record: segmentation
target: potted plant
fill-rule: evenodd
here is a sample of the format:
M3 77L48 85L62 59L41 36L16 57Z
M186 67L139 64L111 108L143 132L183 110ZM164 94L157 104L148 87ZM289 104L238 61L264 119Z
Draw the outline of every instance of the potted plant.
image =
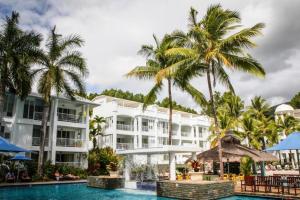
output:
M119 173L118 168L118 163L114 162L110 162L108 166L107 164L107 169L109 173L110 176L113 177L117 177Z
M192 169L193 167L194 172L199 172L200 170L200 163L196 160L192 160L191 163Z

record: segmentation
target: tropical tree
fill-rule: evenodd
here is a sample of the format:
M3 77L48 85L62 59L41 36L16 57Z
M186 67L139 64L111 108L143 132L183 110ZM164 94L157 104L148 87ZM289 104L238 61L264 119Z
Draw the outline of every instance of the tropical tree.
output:
M96 115L92 120L90 120L89 124L90 134L89 134L91 139L93 143L93 148L94 150L97 146L97 137L103 134L103 126L106 122L106 121L104 117L100 117Z
M172 146L172 117L173 109L172 90L172 86L175 85L191 94L194 94L193 97L196 101L201 102L206 102L203 94L195 89L193 86L186 82L187 79L180 75L185 72L179 70L177 71L173 71L169 73L165 73L164 69L178 64L178 57L169 56L166 54L167 50L177 47L180 45L175 39L177 36L175 31L172 35L165 35L160 41L154 34L153 37L155 42L155 46L149 45L143 45L139 53L147 57L147 61L145 66L138 66L125 75L128 77L135 77L139 79L146 80L154 80L155 84L144 98L143 110L150 104L153 104L157 98L157 94L162 90L163 86L163 80L166 80L167 84L168 98L169 103L168 104L169 111L168 132L169 137L168 140L168 144Z
M243 71L258 76L263 77L265 74L264 70L258 61L249 55L245 50L256 46L252 39L253 37L261 34L261 30L264 28L264 24L259 23L249 28L242 28L240 23L241 19L238 12L224 9L219 5L213 5L208 8L206 13L202 19L198 21L197 16L198 13L195 9L191 8L189 19L189 28L188 36L185 43L187 47L181 48L175 48L169 51L168 54L177 55L184 58L183 59L184 66L172 66L164 70L174 71L179 67L184 67L188 70L194 72L187 74L197 76L202 73L206 73L207 82L215 126L218 132L219 123L218 125L216 106L214 102L213 89L217 81L225 86L232 91L234 91L228 74L225 69L230 69L236 71ZM221 179L223 176L222 149L220 139L219 140L219 146L220 171ZM203 68L203 63L207 67ZM187 63L191 63L191 65L187 65Z
M298 130L300 130L300 122L296 120L293 116L288 115L284 115L279 117L276 124L277 124L278 131L282 133L286 136L290 135L289 134Z
M39 46L41 40L41 36L33 31L27 32L22 30L19 26L19 15L17 12L13 11L10 16L6 16L4 23L0 32L0 123L2 122L4 105L5 96L7 91L8 91L17 95L23 99L30 93L31 89L31 67L35 62L37 58L40 53Z
M40 68L36 69L33 75L38 75L38 92L42 95L44 102L40 147L40 151L38 161L38 174L42 175L43 171L42 171L45 140L47 128L47 123L51 101L51 93L54 92L58 95L63 93L74 100L76 91L82 94L85 94L85 89L84 82L82 78L86 76L88 71L87 69L85 60L80 52L73 49L76 47L81 47L83 44L83 40L77 35L71 35L67 37L62 37L62 35L56 33L55 26L51 31L46 44L46 49L40 57L39 60Z
M294 108L300 109L300 92L299 92L295 95L294 96L291 100L290 103Z

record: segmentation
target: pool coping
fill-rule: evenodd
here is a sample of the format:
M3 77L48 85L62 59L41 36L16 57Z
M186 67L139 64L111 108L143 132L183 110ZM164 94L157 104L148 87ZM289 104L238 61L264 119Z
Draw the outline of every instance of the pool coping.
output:
M83 180L64 181L52 181L36 182L20 183L0 183L0 188L9 187L23 187L30 186L47 185L51 185L68 184L85 183L87 183L87 180L85 179L81 179Z
M299 196L295 196L286 194L283 195L279 194L269 194L271 193L267 194L261 193L243 192L234 192L234 195L241 196L256 197L265 198L263 197L267 198L274 199L274 198L279 200L284 199L295 200L299 200L300 198Z

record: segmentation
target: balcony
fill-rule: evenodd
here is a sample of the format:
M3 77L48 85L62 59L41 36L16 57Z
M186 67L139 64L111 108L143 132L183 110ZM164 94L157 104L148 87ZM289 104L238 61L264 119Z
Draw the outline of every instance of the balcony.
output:
M182 131L181 134L181 136L186 137L190 137L191 133L189 132Z
M56 145L62 147L76 147L80 148L84 146L85 143L84 140L80 139L66 138L57 138Z
M61 121L75 123L83 123L83 116L81 115L68 114L62 113L57 113L58 117L58 121Z
M133 131L133 126L132 125L124 124L117 124L117 130L132 131Z
M133 149L133 144L131 143L117 143L117 149L120 150L126 150Z
M40 137L32 137L32 146L40 146L40 141L41 143ZM49 142L49 138L46 138L45 141L45 146L48 146Z
M146 143L142 143L142 148L148 148L149 146L150 145Z
M147 126L142 126L142 131L145 132L149 132L149 127Z
M178 131L172 131L172 135L175 136L178 134Z

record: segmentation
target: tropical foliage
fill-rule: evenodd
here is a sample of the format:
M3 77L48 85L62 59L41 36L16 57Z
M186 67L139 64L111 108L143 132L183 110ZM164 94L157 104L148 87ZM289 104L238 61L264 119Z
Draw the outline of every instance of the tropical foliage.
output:
M42 95L44 102L44 106L42 124L42 129L40 151L44 152L45 141L50 104L51 104L51 93L55 92L56 95L65 94L73 100L75 95L75 89L81 93L85 93L85 88L83 78L87 75L87 71L86 63L80 52L74 49L74 48L83 46L83 41L78 35L72 35L64 37L56 32L55 26L50 32L50 34L46 44L46 50L42 52L39 58L39 68L35 70L33 74L38 78L37 85L38 83L38 92ZM40 153L39 155L38 168L38 174L42 175L43 158L44 154Z
M24 99L31 91L32 80L31 79L31 67L35 64L38 57L40 53L39 47L41 40L41 35L36 33L32 31L28 32L21 29L19 23L19 14L13 11L10 16L6 16L5 20L1 27L0 34L0 124L2 121L5 95L7 91L15 94Z
M91 140L92 140L93 145L93 149L95 149L97 146L97 137L103 134L104 126L106 122L105 118L103 117L95 116L94 118L90 120L89 124L89 128L90 132L89 135Z
M241 173L245 176L247 176L251 175L253 162L254 162L251 157L247 156L243 157L242 156L240 163L240 169Z
M298 92L291 100L290 102L291 106L292 106L296 109L300 109L300 92Z

